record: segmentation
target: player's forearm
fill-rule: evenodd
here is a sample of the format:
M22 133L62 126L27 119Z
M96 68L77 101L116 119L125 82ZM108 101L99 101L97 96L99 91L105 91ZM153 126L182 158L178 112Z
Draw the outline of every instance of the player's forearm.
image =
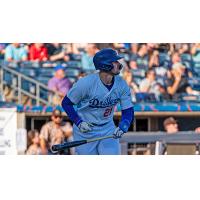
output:
M134 108L133 107L123 110L122 111L122 116L121 120L119 124L119 128L124 132L127 132L130 126L134 119Z
M82 121L82 120L78 115L73 106L73 104L67 96L66 95L62 101L62 106L65 111L72 122L76 124L77 127Z

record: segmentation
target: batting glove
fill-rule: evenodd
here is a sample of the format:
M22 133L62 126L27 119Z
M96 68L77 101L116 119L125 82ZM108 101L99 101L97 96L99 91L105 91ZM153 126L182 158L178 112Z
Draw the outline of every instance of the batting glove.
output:
M114 132L113 137L116 139L121 138L124 133L119 127L117 127Z
M78 126L79 130L84 133L92 130L92 128L90 128L94 126L93 125L89 123L85 122L81 122Z

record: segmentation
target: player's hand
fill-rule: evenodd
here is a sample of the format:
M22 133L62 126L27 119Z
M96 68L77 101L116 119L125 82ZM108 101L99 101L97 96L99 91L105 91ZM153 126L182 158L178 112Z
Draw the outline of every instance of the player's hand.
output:
M78 126L79 130L84 133L92 130L93 125L89 123L85 122L81 122Z
M121 138L124 133L119 127L117 127L114 132L113 137L116 139Z

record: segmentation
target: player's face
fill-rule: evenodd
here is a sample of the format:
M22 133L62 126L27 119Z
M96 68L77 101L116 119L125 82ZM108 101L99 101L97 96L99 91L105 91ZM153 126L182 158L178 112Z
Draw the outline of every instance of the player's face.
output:
M112 74L114 75L118 75L120 72L123 66L122 65L122 64L117 61L116 62L112 62L113 66L114 66L112 70L111 71Z

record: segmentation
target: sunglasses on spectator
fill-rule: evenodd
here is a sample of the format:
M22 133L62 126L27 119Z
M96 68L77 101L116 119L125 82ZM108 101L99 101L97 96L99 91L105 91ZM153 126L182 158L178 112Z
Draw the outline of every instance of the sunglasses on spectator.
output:
M56 118L62 118L62 116L53 116Z

